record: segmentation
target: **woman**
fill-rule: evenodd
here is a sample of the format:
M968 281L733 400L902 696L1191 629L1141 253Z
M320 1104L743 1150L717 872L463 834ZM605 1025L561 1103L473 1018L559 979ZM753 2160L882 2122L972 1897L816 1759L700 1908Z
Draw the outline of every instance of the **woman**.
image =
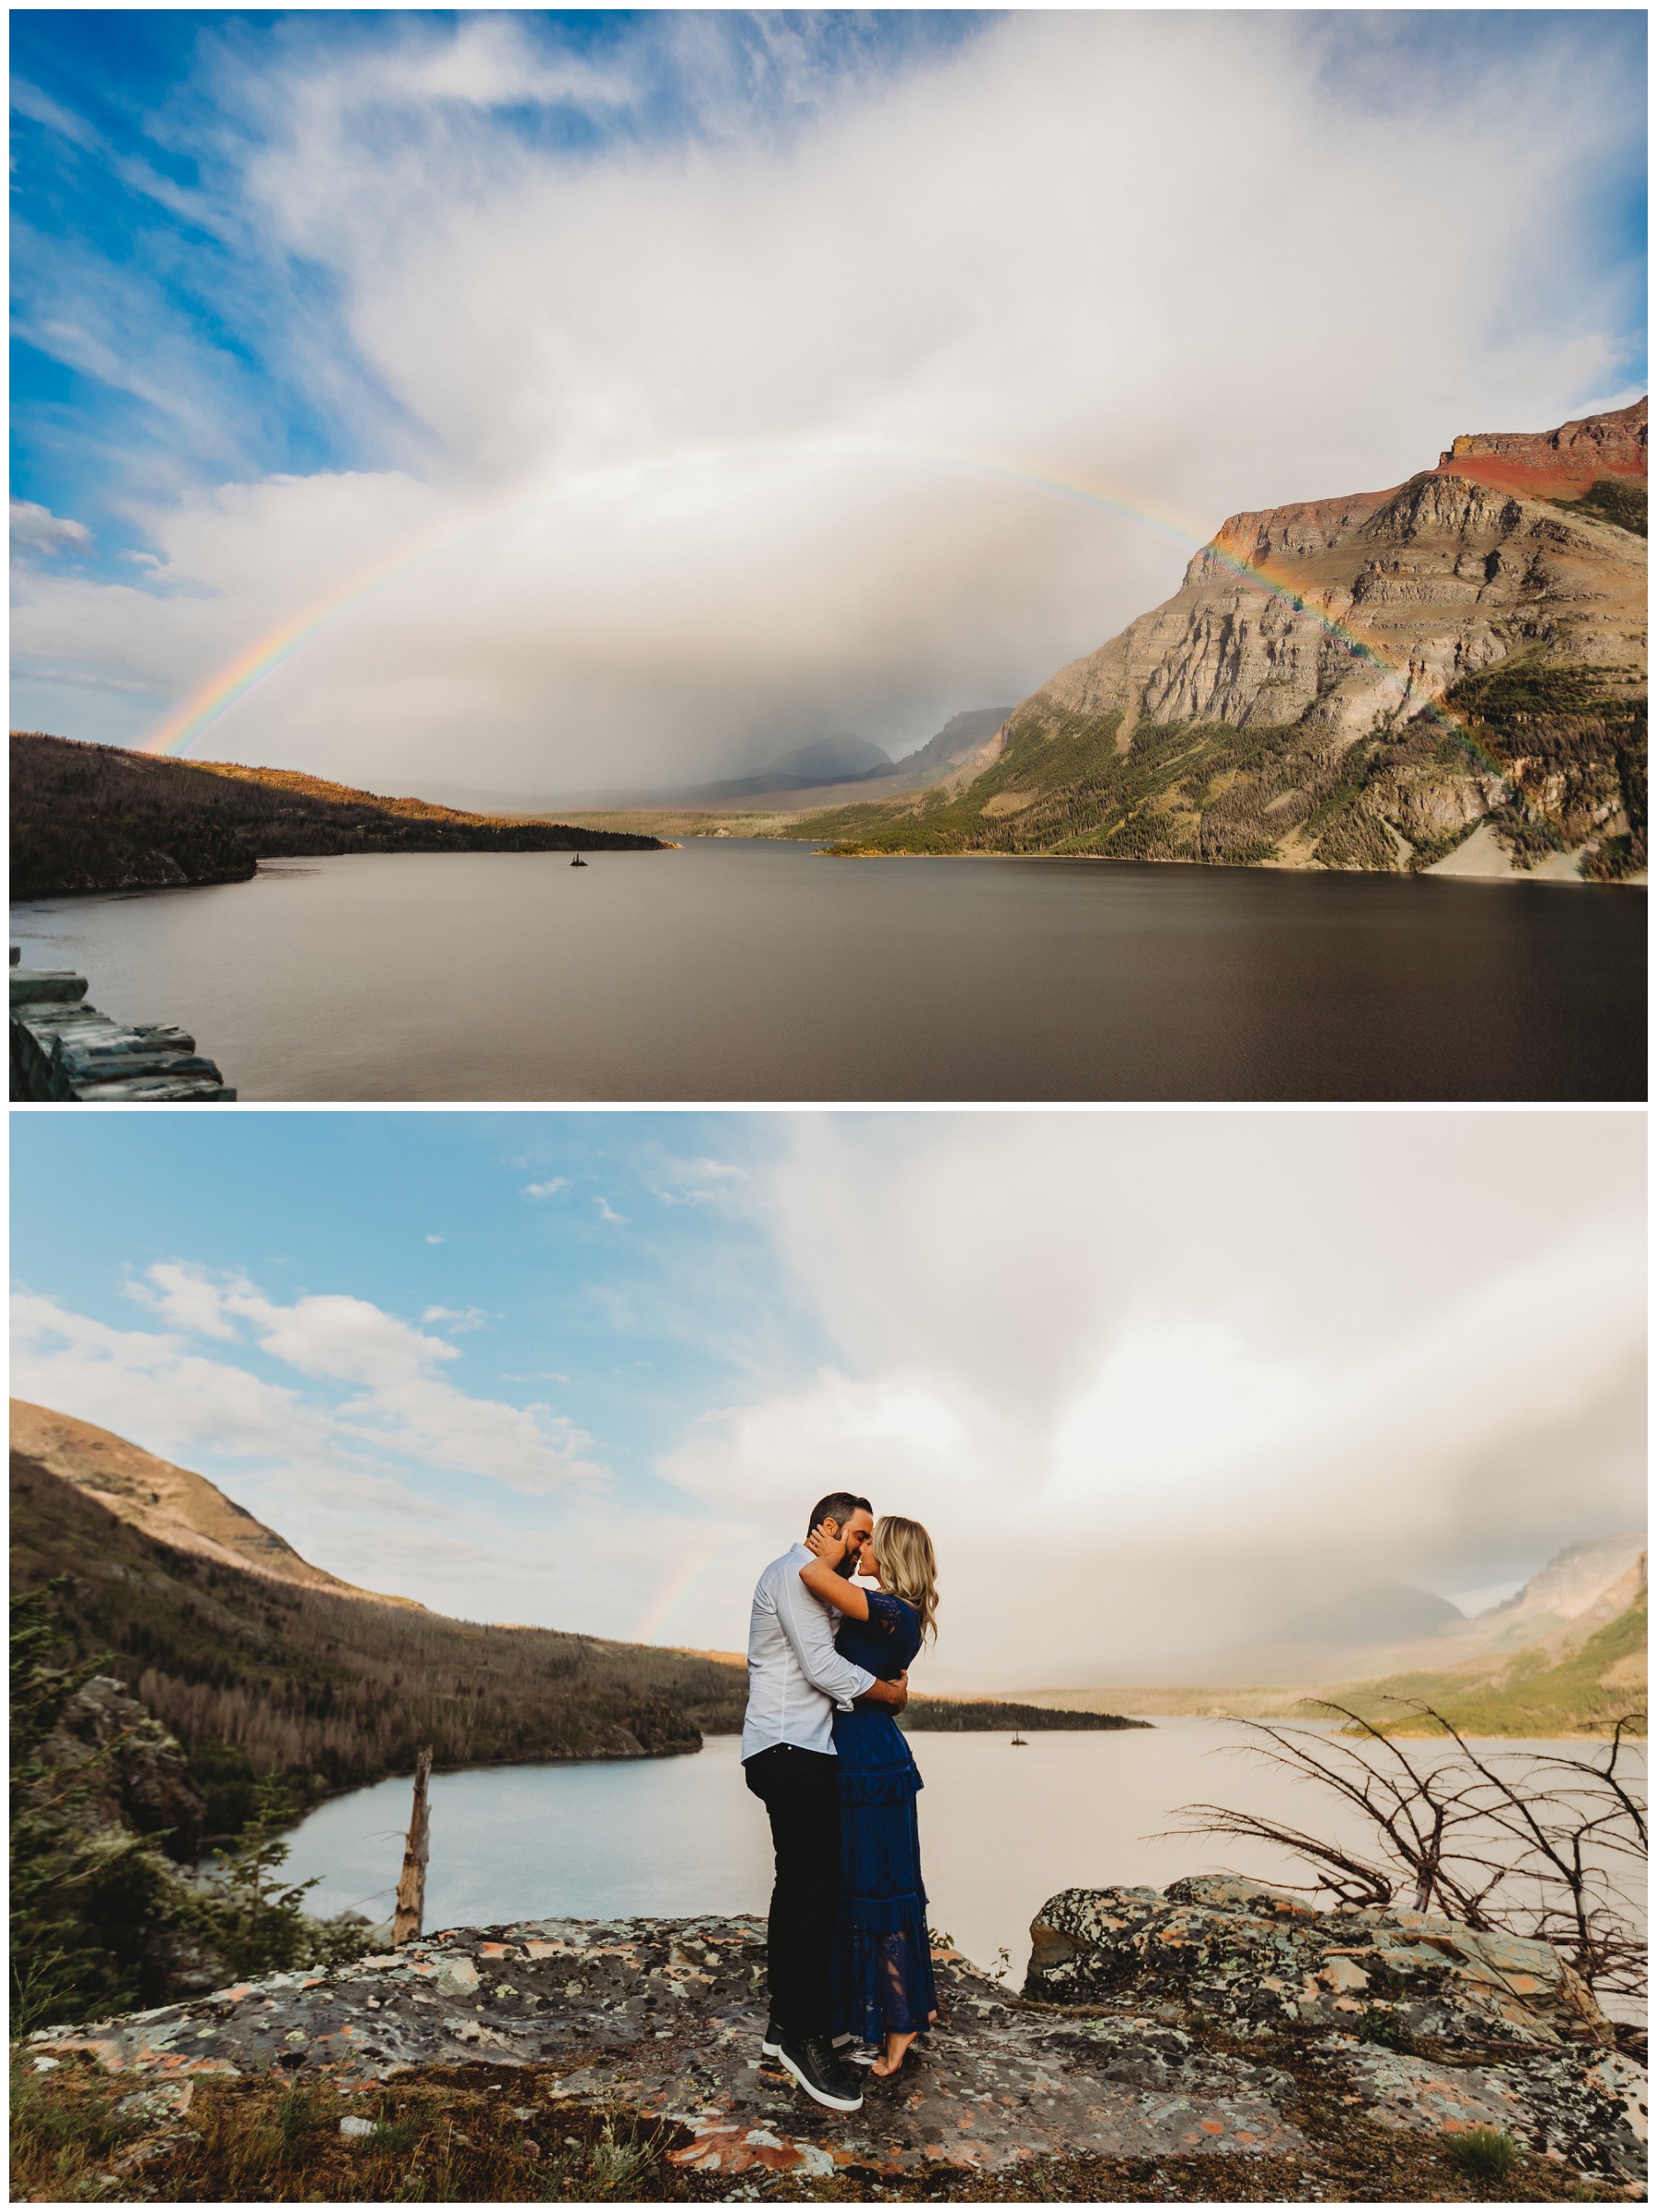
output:
M889 1711L861 1704L833 1717L840 1804L840 1881L836 1936L836 2032L862 2033L873 2073L884 2079L897 2073L915 2035L936 2019L936 1997L920 1862L915 1795L922 1784L906 1740ZM799 1573L806 1587L846 1617L837 1640L840 1655L884 1680L905 1671L933 1630L937 1602L935 1556L925 1528L909 1520L883 1516L863 1546L859 1572L882 1585L870 1592L837 1572L847 1541L815 1533L806 1540L816 1558Z

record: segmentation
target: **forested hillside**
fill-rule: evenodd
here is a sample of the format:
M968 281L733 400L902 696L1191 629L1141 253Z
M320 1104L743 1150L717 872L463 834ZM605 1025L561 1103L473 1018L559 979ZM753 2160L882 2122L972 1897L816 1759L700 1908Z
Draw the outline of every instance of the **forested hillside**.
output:
M387 798L293 771L166 759L107 746L75 743L45 733L11 733L12 898L26 898L116 889L152 888L247 880L261 858L402 851L539 851L659 849L660 840L646 835L588 829L536 819L501 819L452 810L412 798Z
M13 1590L32 1589L66 1571L57 1607L66 1657L110 1650L113 1671L189 1752L201 1778L272 1773L290 1778L306 1798L411 1768L419 1746L433 1744L439 1766L695 1752L702 1731L739 1728L746 1682L735 1670L688 1654L543 1629L486 1627L282 1581L159 1544L26 1455L11 1456Z

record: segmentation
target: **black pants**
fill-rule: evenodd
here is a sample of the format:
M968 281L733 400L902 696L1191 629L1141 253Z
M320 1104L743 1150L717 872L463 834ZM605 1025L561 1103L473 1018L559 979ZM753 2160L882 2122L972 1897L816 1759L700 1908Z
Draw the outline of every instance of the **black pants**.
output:
M748 1788L766 1804L773 1838L776 1871L769 1920L768 1970L771 2019L793 2035L828 2034L832 2026L829 1965L839 1888L840 1812L837 1757L784 1744L756 1755L743 1764Z

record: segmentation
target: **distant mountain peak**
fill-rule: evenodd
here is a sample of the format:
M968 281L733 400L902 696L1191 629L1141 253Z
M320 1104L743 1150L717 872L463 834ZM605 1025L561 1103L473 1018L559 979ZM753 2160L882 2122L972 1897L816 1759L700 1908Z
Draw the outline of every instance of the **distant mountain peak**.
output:
M1296 1640L1351 1644L1381 1643L1436 1633L1465 1617L1454 1603L1432 1592L1390 1580L1366 1585L1328 1603L1304 1611L1283 1626L1282 1636Z

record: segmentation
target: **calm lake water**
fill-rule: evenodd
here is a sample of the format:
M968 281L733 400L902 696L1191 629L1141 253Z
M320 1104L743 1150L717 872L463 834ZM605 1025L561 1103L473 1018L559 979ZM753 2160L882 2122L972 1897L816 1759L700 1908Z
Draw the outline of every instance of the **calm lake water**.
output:
M994 860L828 861L804 845L695 839L677 852L598 854L579 873L560 854L353 856L270 864L247 885L39 902L12 910L25 962L79 967L98 1006L120 1019L175 1022L191 1030L246 1099L388 1100L1643 1099L1645 895L1635 891L1117 863Z
M1232 1751L1239 1731L1214 1721L1172 1718L1145 1731L1038 1733L1018 1750L1002 1735L917 1733L910 1740L925 1783L918 1802L930 1918L976 1961L990 1966L1004 1946L1011 1975L1020 1980L1028 1959L1028 1925L1041 1903L1065 1887L1166 1883L1181 1875L1234 1869L1265 1879L1294 1878L1292 1863L1260 1847L1163 1836L1181 1805L1201 1800L1257 1811L1300 1812L1318 1833L1360 1842L1362 1828L1332 1820L1320 1798ZM710 1738L701 1755L654 1761L579 1763L475 1770L434 1778L425 1928L491 1925L526 1917L764 1913L772 1870L766 1813L743 1784L736 1736ZM307 1909L325 1914L353 1907L376 1918L388 1917L410 1812L410 1782L403 1778L324 1803L294 1832L289 1872L322 1878ZM1509 1744L1501 1753L1520 1757L1541 1747Z

